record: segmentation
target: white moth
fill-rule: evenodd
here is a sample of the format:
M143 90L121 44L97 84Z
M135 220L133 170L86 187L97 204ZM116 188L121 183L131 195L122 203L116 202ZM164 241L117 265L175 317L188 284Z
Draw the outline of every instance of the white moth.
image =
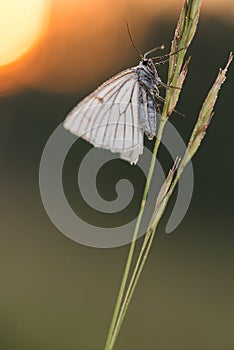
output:
M104 83L93 92L81 101L67 116L64 123L64 127L72 133L88 141L96 147L107 149L111 151L120 153L120 158L124 159L132 164L136 164L140 156L143 152L144 132L150 140L156 135L157 112L158 108L157 99L164 100L159 94L159 86L168 87L161 80L158 75L156 68L157 64L164 63L165 61L154 63L152 58L147 58L147 55L156 50L154 49L142 56L138 65L123 71ZM160 58L168 56L166 55Z

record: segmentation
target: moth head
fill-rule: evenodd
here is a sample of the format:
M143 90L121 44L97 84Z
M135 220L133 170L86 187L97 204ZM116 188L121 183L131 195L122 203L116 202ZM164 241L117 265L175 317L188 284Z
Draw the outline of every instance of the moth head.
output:
M141 63L143 66L147 67L151 70L153 71L155 68L154 69L154 64L152 59L149 59L145 57L143 57Z
M148 66L148 61L150 60L146 58L142 58L142 65L147 66Z

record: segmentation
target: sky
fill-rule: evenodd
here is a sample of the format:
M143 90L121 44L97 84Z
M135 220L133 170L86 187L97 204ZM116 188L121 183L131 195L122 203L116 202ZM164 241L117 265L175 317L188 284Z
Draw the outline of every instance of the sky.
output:
M108 0L21 0L0 0L0 94L7 95L26 88L30 88L61 93L78 92L88 87L90 83L98 83L103 76L109 71L114 72L114 67L120 70L127 58L131 57L132 49L124 21L128 21L137 45L142 50L151 49L143 44L148 38L152 22L159 21L166 16L167 20L179 13L182 4L180 0L176 1L172 0L160 1L147 0L143 1L135 0L122 0L115 2ZM234 3L230 0L205 0L203 8L203 16L217 16L225 22L232 22L234 14ZM156 29L160 38L160 28ZM165 43L168 50L170 43ZM162 43L155 43L156 46Z

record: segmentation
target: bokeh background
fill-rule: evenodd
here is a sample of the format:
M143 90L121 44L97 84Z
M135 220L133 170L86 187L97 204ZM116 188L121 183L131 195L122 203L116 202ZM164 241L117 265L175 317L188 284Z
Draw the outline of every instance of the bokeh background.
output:
M38 172L41 154L49 136L76 103L99 84L119 71L136 64L138 60L128 37L124 20L128 20L138 47L143 52L163 43L169 48L183 1L165 0L120 0L116 2L108 0L0 0L0 60L1 172L0 317L0 348L4 350L45 350L102 349L104 343L128 250L128 246L112 249L94 249L74 243L59 232L49 220L41 202L38 181ZM186 217L173 234L167 236L164 232L170 209L161 222L157 237L115 349L207 350L216 349L230 350L234 348L233 322L234 318L234 290L233 269L234 265L233 208L233 131L234 127L233 114L234 68L231 67L215 110L215 116L202 147L193 162L195 174L194 196ZM192 57L190 69L178 107L187 117L172 116L172 121L186 141L191 131L201 104L217 73L219 67L223 67L234 44L234 0L204 0L198 30L189 52ZM126 177L133 181L136 191L132 205L116 219L98 215L84 204L76 186L76 180L79 157L91 147L85 141L80 141L79 147L73 147L67 161L64 178L64 186L72 207L84 220L103 226L117 225L136 215L145 180L140 170L119 160L103 170L98 185L105 199L112 200L115 194L114 187L117 177ZM172 162L163 148L160 153L160 161L168 168ZM166 80L166 65L160 68L160 76Z

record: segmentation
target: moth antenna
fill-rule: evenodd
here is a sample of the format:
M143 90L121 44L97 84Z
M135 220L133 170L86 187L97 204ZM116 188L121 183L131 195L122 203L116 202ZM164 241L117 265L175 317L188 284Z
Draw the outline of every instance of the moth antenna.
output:
M139 55L142 60L144 56L142 54L135 44L133 38L133 37L131 33L130 27L127 21L125 19L125 22L126 24L129 37L134 49L135 49L138 54Z
M153 52L157 51L158 50L162 50L166 47L163 45L156 47L148 51L144 54L144 58L146 58L146 56Z

